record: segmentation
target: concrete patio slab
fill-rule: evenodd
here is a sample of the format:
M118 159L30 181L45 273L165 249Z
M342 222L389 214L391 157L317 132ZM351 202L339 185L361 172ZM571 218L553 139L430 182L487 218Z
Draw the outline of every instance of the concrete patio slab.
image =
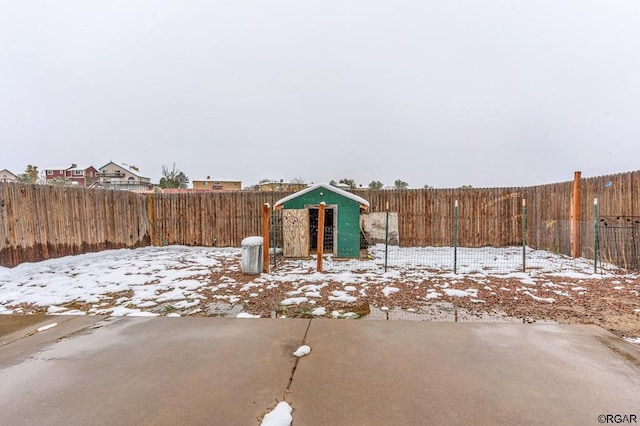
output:
M640 352L638 348L595 326L337 320L122 317L55 317L66 320L53 329L25 335L0 347L0 424L27 425L141 424L146 425L251 425L286 395L293 409L294 425L548 424L598 424L598 415L634 415L640 420ZM291 354L304 342L312 347L311 353L298 359Z
M469 324L390 321L313 321L306 340L313 352L300 360L289 394L296 426L324 424L343 425L509 424L597 424L599 414L635 414L640 421L640 350L596 326L497 324Z
M49 344L44 344L27 359L19 363L6 362L0 365L0 424L23 425L70 425L143 424L152 425L203 424L248 425L257 423L257 418L284 396L295 360L291 355L303 339L309 321L254 320L203 318L140 318L122 317L111 319L107 325ZM27 345L26 338L11 345Z
M14 363L22 361L38 350L44 345L52 343L60 339L94 326L103 321L109 321L103 316L63 316L41 315L0 315L0 366L10 362ZM37 330L42 327L51 327L41 331Z

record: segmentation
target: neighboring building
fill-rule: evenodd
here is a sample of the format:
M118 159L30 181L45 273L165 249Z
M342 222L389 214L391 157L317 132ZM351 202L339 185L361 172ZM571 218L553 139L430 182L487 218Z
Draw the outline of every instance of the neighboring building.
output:
M79 166L75 163L68 167L57 167L59 168L52 167L45 169L44 175L45 177L45 183L49 184L61 182L62 183L86 187L90 186L98 180L98 170L92 166Z
M45 179L45 183L50 183L54 180L64 180L66 175L66 170L70 167L50 167L45 169L44 173Z
M324 247L327 253L331 253L338 258L360 258L360 217L361 211L369 208L369 203L364 199L351 193L327 184L316 184L279 200L275 204L275 209L283 209L283 253L285 257L304 258L308 257L310 253L317 249L319 207L321 203L325 203L324 234Z
M241 181L233 180L222 180L224 179L212 180L208 175L207 178L203 180L192 180L193 190L241 190Z
M18 176L6 169L2 169L1 171L0 169L0 182L17 182L18 180Z
M306 183L286 182L281 182L273 181L271 182L264 182L258 184L258 189L261 191L299 191L304 189L308 187Z
M110 162L99 168L98 180L94 185L102 188L137 191L141 191L153 189L150 178L142 176L138 168L134 166L121 163Z

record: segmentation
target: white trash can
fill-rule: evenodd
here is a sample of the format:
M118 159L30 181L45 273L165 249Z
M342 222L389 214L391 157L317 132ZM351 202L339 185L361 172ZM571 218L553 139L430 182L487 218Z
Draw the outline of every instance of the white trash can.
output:
M242 249L242 273L247 274L258 275L262 273L263 265L263 237L257 236L253 236L243 239L241 243Z

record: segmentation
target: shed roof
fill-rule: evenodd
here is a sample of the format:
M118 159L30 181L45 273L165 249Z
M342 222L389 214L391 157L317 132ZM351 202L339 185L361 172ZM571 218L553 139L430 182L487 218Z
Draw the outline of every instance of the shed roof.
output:
M356 195L341 189L324 183L320 183L308 187L302 190L283 198L279 200L275 203L274 207L280 206L289 201L307 193L315 190L321 188L323 188L334 193L357 202L362 205L369 207L369 202L362 198Z

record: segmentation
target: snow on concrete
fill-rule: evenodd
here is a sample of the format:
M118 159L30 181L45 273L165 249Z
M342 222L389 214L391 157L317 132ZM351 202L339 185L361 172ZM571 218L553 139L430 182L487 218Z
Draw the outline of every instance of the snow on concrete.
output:
M299 357L305 356L311 352L311 350L310 346L306 345L301 345L293 354L294 356Z
M59 324L57 323L53 323L51 324L39 327L37 330L39 332L45 331L57 326Z
M292 414L292 409L287 402L282 401L278 403L274 409L265 415L261 423L261 426L291 426L293 419Z

